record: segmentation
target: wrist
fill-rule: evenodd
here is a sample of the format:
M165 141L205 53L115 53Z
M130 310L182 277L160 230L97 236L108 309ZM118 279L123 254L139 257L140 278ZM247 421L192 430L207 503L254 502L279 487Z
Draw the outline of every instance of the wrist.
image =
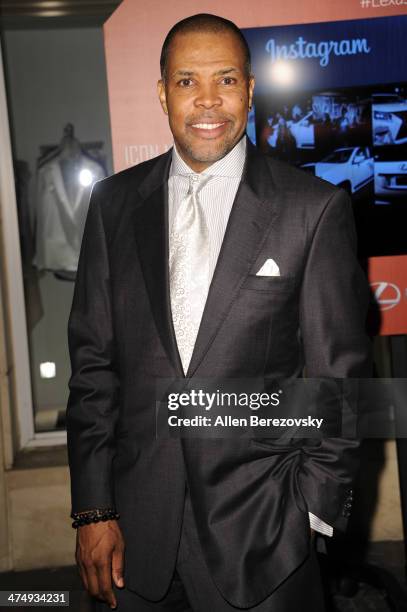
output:
M77 528L84 525L101 522L101 521L116 520L120 517L119 513L113 508L99 508L70 514L74 520L72 524L72 528Z

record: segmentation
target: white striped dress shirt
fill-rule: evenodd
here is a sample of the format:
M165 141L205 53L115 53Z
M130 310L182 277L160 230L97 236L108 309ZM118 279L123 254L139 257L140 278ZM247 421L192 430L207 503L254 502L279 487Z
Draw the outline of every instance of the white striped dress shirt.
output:
M211 179L199 190L199 199L208 229L210 248L209 283L213 275L231 210L242 175L245 161L246 145L246 139L244 136L227 155L204 170L201 175L210 175ZM182 201L187 195L189 184L188 176L195 173L181 158L174 145L168 183L168 205L169 225L170 233L174 218Z
M211 179L199 190L199 198L208 228L210 247L210 264L209 269L210 279L212 278L224 236L229 217L242 175L246 156L246 137L243 137L228 154L204 170L201 174L211 176ZM181 158L174 145L168 183L168 211L170 240L173 220L182 201L187 196L189 185L189 175L196 174ZM329 536L333 536L333 528L311 513L309 513L310 523L312 529Z

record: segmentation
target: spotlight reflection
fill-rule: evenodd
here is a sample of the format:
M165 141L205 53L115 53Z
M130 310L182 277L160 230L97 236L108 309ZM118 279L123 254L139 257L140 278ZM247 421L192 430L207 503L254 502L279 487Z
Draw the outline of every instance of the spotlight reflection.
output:
M274 83L283 86L287 86L291 84L294 80L295 72L292 63L293 62L283 61L280 60L272 64L271 71L271 78Z

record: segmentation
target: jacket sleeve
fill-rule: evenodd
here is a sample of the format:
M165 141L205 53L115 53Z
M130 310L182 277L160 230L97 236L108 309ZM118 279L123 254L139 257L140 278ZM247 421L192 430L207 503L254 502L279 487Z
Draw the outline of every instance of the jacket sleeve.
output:
M356 257L356 235L350 198L344 190L337 190L327 203L320 217L312 239L304 271L300 303L300 326L305 362L305 375L309 378L358 378L371 376L371 345L365 331L365 323L369 298L368 284ZM345 530L352 503L352 483L358 468L360 443L357 439L333 438L323 438L322 440L308 439L302 450L302 463L299 475L299 483L308 511L336 529Z
M114 432L119 410L119 379L116 367L115 346L112 319L111 288L107 244L100 205L101 183L96 183L92 191L81 247L73 299L68 325L68 341L72 372L68 385L70 390L66 414L68 451L71 482L72 512L78 512L99 507L114 507L112 480L112 462L115 450Z

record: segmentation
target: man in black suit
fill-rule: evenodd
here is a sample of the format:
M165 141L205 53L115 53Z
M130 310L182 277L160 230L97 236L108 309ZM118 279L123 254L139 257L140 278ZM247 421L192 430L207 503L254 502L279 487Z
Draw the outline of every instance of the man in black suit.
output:
M85 585L91 594L126 612L158 609L224 612L240 607L261 612L322 611L323 605L311 527L327 535L345 527L351 504L351 485L357 465L358 441L335 438L318 440L222 439L155 437L156 382L162 379L280 378L311 377L358 377L370 374L369 343L363 331L368 289L355 255L355 235L349 198L344 191L259 153L245 138L246 116L252 102L254 84L246 41L233 23L211 15L197 15L177 23L166 37L161 56L160 101L174 137L174 148L166 154L105 179L94 185L84 234L69 325L69 343L72 366L67 414L68 446L72 488L72 513L79 518L91 510L119 512L120 518L79 526L76 556Z

